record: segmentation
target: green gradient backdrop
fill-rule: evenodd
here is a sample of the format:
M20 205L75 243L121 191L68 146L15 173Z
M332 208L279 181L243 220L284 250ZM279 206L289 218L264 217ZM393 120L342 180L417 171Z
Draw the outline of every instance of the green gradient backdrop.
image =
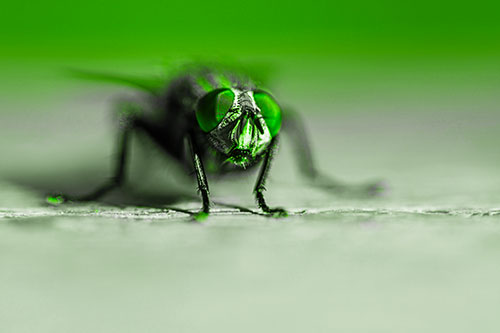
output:
M413 1L409 2L393 1L351 1L291 2L287 1L177 2L144 1L132 2L91 0L84 3L69 3L64 1L14 2L3 4L0 16L0 35L2 39L2 57L31 57L50 56L95 57L106 55L155 55L200 54L211 53L237 55L252 55L294 53L353 53L357 54L376 53L388 54L465 53L498 52L500 37L499 4L494 1Z
M425 1L403 2L397 1L287 2L258 1L246 2L128 2L91 0L83 3L68 3L61 1L37 2L11 2L4 4L0 13L0 35L1 41L0 64L0 129L3 133L4 156L28 158L31 154L18 148L39 150L29 138L30 127L45 122L49 125L39 130L38 137L61 132L67 127L86 125L94 131L109 132L109 124L103 116L110 107L104 96L112 96L124 89L79 81L64 75L63 69L68 67L150 75L164 72L165 63L194 58L254 62L267 64L265 68L277 68L272 87L282 102L294 106L302 112L317 114L345 113L354 118L370 116L388 124L394 114L429 114L427 121L432 128L469 123L469 118L481 120L480 114L496 114L499 105L500 75L500 5L494 1ZM495 130L474 136L473 140L489 158L498 141ZM103 103L97 107L91 103L100 97ZM77 138L64 138L69 146ZM418 136L411 143L418 144L423 138ZM352 132L362 131L361 127L353 126ZM71 122L79 117L83 119L77 124ZM439 124L433 119L443 119Z

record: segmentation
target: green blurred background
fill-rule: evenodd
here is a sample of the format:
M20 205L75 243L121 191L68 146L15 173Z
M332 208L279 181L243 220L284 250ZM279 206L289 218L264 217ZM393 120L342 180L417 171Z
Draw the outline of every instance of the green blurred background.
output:
M99 2L95 1L77 2L70 5L60 1L9 3L4 5L2 19L3 54L7 56L38 57L44 56L55 57L152 56L183 55L187 52L203 55L214 52L218 54L242 55L343 53L360 54L412 54L416 56L438 52L476 54L498 50L498 3L491 1L463 2L451 1L423 1L413 2L387 1L353 1L296 3L260 1L244 2L197 2L167 3L148 1L137 3L117 1Z
M0 332L199 332L311 331L318 332L497 332L500 328L497 311L500 306L499 268L500 164L500 5L496 2L419 1L269 2L149 2L88 1L81 3L54 2L6 2L0 12L0 295ZM286 139L274 166L268 193L268 202L288 208L295 215L284 221L269 220L216 205L213 217L202 226L189 223L189 216L167 208L194 209L200 206L191 182L176 171L157 151L134 142L131 184L126 190L95 203L48 208L43 195L51 191L86 192L108 177L115 136L111 109L114 102L123 96L135 96L129 88L76 80L65 73L69 67L156 77L192 60L239 63L270 78L269 84L282 103L292 105L304 114L320 169L335 177L354 183L376 178L387 180L391 189L383 198L349 198L323 193L302 183L293 166L293 155ZM226 182L214 182L211 186L214 202L255 207L251 194L254 176ZM146 208L149 199L160 207Z

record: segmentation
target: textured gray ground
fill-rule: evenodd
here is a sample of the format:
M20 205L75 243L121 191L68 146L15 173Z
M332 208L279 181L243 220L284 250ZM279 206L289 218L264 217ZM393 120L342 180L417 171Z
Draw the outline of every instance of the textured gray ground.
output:
M200 206L189 180L153 150L143 150L143 141L134 141L135 162L132 166L132 184L97 203L49 207L44 201L44 193L52 191L85 192L107 177L113 138L105 109L120 90L110 88L81 90L79 85L48 99L6 101L2 107L14 110L2 115L0 210L0 323L1 332L306 332L498 332L500 300L500 213L499 130L498 97L492 92L499 82L483 80L489 71L478 70L448 76L428 89L424 75L413 80L394 74L382 81L387 85L375 87L357 77L355 84L339 79L322 90L296 95L292 81L283 81L282 93L301 109L309 108L308 125L319 165L328 174L352 183L385 178L391 190L381 198L358 198L338 196L309 187L298 178L290 147L285 139L273 170L267 198L271 204L285 206L292 212L290 218L277 220L259 216L250 193L256 176L212 182L214 215L202 224L194 223L183 210L195 211ZM343 91L344 101L330 102L328 90ZM368 100L363 102L349 95L349 84ZM484 85L474 91L468 81L471 74ZM407 93L399 87L401 82L409 84ZM410 94L411 90L421 92L426 98ZM254 211L244 213L233 205ZM332 107L346 112L327 112Z

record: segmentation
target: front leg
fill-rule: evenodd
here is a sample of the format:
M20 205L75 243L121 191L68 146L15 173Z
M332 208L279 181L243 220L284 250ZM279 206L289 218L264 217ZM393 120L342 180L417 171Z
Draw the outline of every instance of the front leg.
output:
M259 176L254 189L254 193L259 207L261 208L263 212L271 216L276 217L285 217L289 214L282 208L270 208L267 204L264 197L263 192L266 190L265 185L269 172L272 160L274 156L275 150L277 145L278 137L274 137L272 141L268 150L266 154L260 171Z
M199 148L195 141L193 139L192 135L188 135L188 140L192 157L192 160L196 175L198 184L198 190L202 197L202 207L201 211L194 215L194 218L199 221L203 220L208 217L210 208L209 193L209 189L206 175L200 155Z

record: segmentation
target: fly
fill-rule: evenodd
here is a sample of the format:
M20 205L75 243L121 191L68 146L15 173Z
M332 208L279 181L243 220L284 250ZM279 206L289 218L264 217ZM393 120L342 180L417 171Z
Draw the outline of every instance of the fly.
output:
M167 84L155 85L145 80L116 76L88 73L79 74L91 78L128 84L145 91L150 102L147 108L156 112L144 112L144 106L128 104L123 106L121 112L121 126L118 141L118 157L115 162L113 176L93 192L81 197L58 196L49 198L49 202L58 203L69 200L76 201L88 201L95 200L123 184L125 180L130 138L132 133L141 131L148 136L169 156L189 169L194 170L203 207L194 217L199 220L208 217L210 210L210 192L204 165L210 158L210 165L216 165L209 170L219 175L235 171L246 171L261 164L260 171L253 191L259 208L267 215L277 217L287 217L287 211L281 207L273 208L269 207L265 198L266 183L279 140L282 132L288 132L295 150L300 171L313 185L325 189L339 192L354 191L366 194L378 194L383 188L380 183L350 186L337 182L318 172L314 164L310 147L302 120L296 112L281 105L269 91L264 90L250 78L238 73L200 67L188 71L170 80ZM185 153L187 147L191 154Z

